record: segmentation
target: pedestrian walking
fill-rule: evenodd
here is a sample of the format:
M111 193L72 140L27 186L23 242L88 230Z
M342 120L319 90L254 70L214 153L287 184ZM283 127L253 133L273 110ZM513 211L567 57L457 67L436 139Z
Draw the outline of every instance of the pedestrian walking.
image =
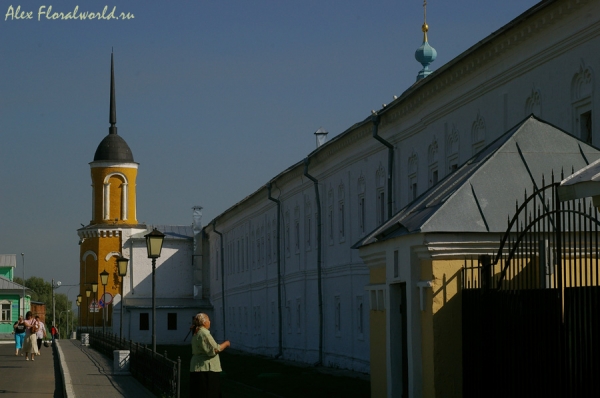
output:
M52 344L54 345L56 339L58 339L58 333L59 333L57 328L56 328L54 324L53 324L51 328Z
M37 355L41 355L41 349L42 343L44 338L46 338L46 331L45 324L43 323L38 315L37 316L36 314L35 319L38 324L38 329L36 333L37 343L38 352Z
M29 354L31 354L31 360L34 361L34 355L38 354L37 343L37 337L36 333L38 329L38 325L31 311L27 311L24 323L26 326L26 332L24 345L24 349L26 360L29 360Z
M21 356L26 332L26 327L23 321L23 317L19 316L18 320L13 325L15 337L15 344L16 350L15 355L18 356L21 349Z
M194 332L191 343L193 355L190 364L190 397L215 398L221 397L220 378L220 374L222 370L220 362L219 353L230 346L230 342L226 341L218 345L209 331L210 325L210 321L209 316L203 313L199 313L194 318L192 327Z

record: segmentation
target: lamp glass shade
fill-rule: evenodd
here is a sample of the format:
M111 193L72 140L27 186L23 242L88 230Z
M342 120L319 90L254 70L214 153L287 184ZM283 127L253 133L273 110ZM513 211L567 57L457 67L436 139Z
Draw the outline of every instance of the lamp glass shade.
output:
M108 282L109 273L104 270L104 271L100 273L101 282L103 286L106 286Z
M156 258L160 257L160 256L165 235L159 231L155 227L149 234L145 235L147 248L148 258Z
M80 294L78 295L77 296L77 304L79 305L82 301L82 295Z
M76 305L79 307L81 304L79 301L76 301Z
M86 289L85 294L86 292L86 297L89 298L91 294L92 291L90 289Z
M95 293L96 293L98 288L98 284L97 282L93 282L92 284L91 282L92 288L92 292Z
M119 276L123 277L127 275L127 271L128 263L129 259L122 257L120 257L116 259L118 271Z

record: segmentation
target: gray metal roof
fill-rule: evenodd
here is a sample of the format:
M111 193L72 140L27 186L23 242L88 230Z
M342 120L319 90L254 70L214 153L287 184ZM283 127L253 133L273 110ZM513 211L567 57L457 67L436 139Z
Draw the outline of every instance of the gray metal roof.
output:
M16 267L16 254L0 254L0 267Z
M94 161L105 161L130 162L134 162L132 152L128 145L122 137L115 133L113 134L109 134L101 141L96 150L94 157Z
M17 291L22 292L24 286L15 282L0 276L0 291ZM29 294L33 291L25 286L25 289Z
M133 235L132 236L133 239L141 239L155 228L166 235L171 239L175 239L192 240L194 236L193 230L193 226L184 226L162 225L148 225L146 231Z
M516 201L523 199L525 191L531 192L534 185L541 186L543 175L548 183L554 171L557 182L562 169L568 174L573 169L578 170L600 158L600 151L569 134L533 116L530 116L479 152L455 171L401 210L389 220L355 244L355 248L402 235L423 232L502 232L506 230L508 217L514 213Z
M578 171L562 181L558 190L559 197L561 201L576 199L586 197L594 197L595 201L598 201L597 197L600 196L600 160L599 160ZM595 206L599 205L594 201Z

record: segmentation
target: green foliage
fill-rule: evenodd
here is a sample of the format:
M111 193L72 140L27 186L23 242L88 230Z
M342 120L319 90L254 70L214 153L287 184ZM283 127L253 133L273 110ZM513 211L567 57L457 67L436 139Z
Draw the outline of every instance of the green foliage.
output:
M25 280L25 286L33 291L31 297L32 301L43 302L46 307L46 324L49 337L53 319L55 319L62 338L67 338L67 330L71 331L71 324L78 326L77 313L72 310L73 306L73 302L69 300L66 294L62 293L57 293L56 290L54 295L56 312L56 319L53 315L52 294L52 284L39 277L33 276ZM23 280L17 277L13 279L15 283L23 284ZM71 310L68 315L69 324L67 328L67 310ZM72 317L75 317L72 321Z

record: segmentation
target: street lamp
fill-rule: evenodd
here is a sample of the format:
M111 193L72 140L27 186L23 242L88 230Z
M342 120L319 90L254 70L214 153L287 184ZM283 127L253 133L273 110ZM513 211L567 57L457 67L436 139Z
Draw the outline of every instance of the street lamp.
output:
M121 278L121 296L120 327L120 332L119 336L122 340L123 321L124 303L123 296L124 282L124 278L127 274L127 268L129 259L122 257L118 257L116 261L118 266L118 273Z
M25 270L24 253L21 253L22 258L23 272L23 306L22 315L24 319L25 317L25 307L26 309L25 300Z
M95 325L96 327L95 320L95 316L97 309L98 304L96 299L97 297L98 282L93 282L91 283L92 287L92 292L94 293L94 297L93 301L94 305L93 320L93 329L95 332Z
M52 325L58 328L58 324L57 326L56 321L55 300L55 295L54 290L60 287L61 286L61 282L60 281L54 282L54 279L52 279Z
M160 257L160 256L165 235L155 228L151 232L146 235L145 234L148 258L152 258L152 344L153 352L156 353L156 316L155 293L155 280L156 258Z
M66 313L66 322L65 326L66 330L66 335L68 339L69 334L68 323L68 317L70 310L59 311L59 324L61 324L60 320L63 313ZM60 327L59 330L63 328L61 327Z
M102 312L103 320L103 334L105 334L106 320L106 295L105 297L106 291L106 286L108 282L109 273L105 270L101 273L100 274L101 282L103 286L103 294L102 298L103 302L103 314Z
M78 294L76 303L78 307L78 326L81 327L81 315L80 317L81 312L80 307L82 300L82 295L80 294Z
M85 292L86 296L86 327L89 328L89 298L91 294L91 291L88 287ZM87 330L86 331L87 333Z

